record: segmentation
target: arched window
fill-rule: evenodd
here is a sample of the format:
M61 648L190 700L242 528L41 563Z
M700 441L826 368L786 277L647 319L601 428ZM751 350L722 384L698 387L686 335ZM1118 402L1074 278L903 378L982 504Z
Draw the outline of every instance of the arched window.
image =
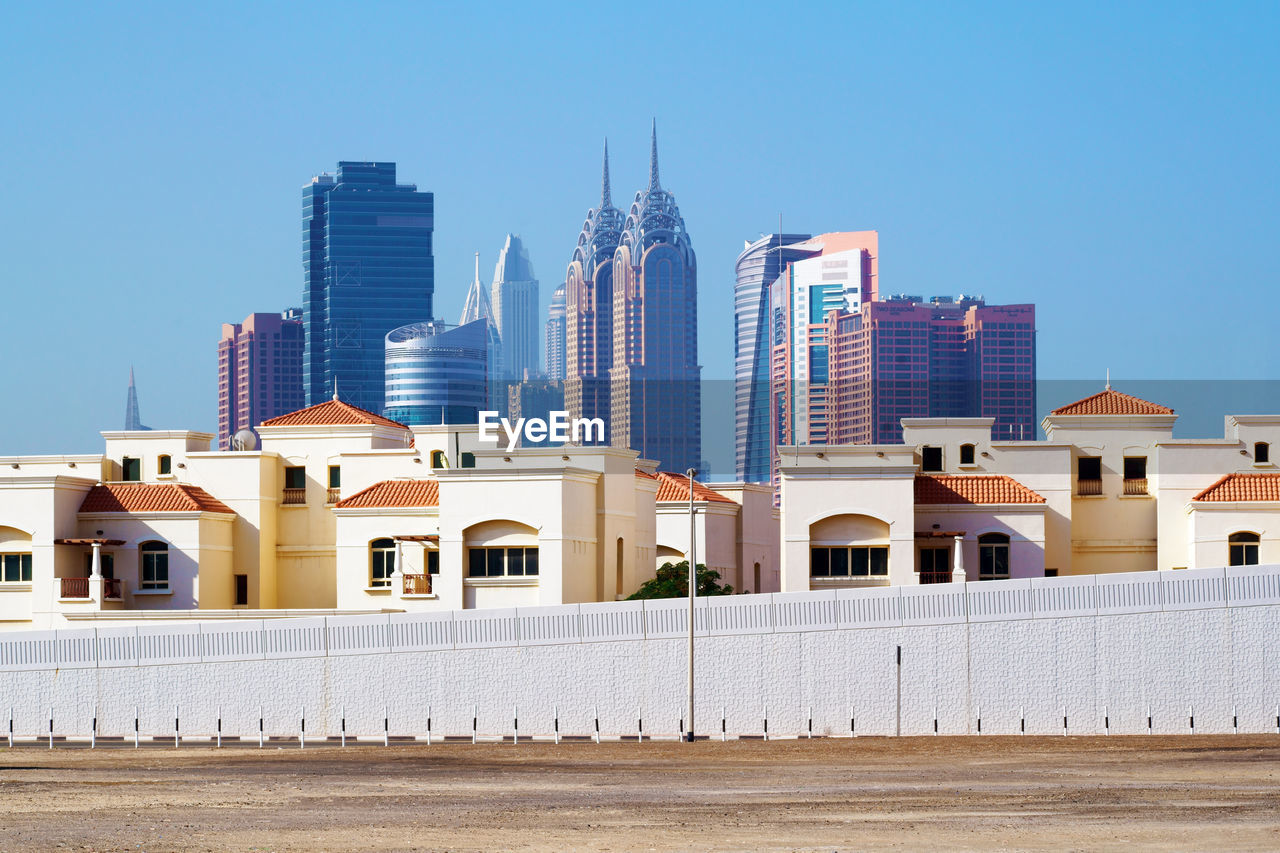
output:
M171 468L172 463L171 456L167 454L162 454L158 456L157 465L157 471L159 475L168 475L172 473Z
M1250 532L1237 532L1229 535L1228 539L1229 545L1229 566L1257 565L1259 561L1259 551L1260 535Z
M1254 461L1258 464L1265 464L1269 463L1269 443L1265 442L1256 442L1254 445Z
M979 552L980 580L1009 578L1009 536L1001 533L988 533L978 536Z
M959 465L971 465L975 464L975 445L971 444L961 444L959 451Z
M431 451L430 456L430 467L434 469L443 469L448 467L447 463L447 459L445 451L436 449Z
M168 546L165 542L149 541L140 544L139 549L141 565L139 589L167 589L169 585Z
M370 587L391 587L390 579L395 569L395 542L389 538L376 539L370 544L371 560Z

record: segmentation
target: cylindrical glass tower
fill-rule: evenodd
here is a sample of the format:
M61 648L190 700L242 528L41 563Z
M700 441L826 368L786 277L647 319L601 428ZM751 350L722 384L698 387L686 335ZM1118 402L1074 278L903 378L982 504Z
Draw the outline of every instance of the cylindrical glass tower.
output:
M385 353L386 417L408 425L459 424L477 423L479 411L487 407L487 364L488 320L483 318L460 326L451 326L439 321L417 323L397 328L385 336Z

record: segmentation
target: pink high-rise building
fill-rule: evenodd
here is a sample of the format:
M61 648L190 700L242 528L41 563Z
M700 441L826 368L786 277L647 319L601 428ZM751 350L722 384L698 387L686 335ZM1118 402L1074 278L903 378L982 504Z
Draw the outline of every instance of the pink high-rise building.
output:
M231 439L240 429L252 429L265 420L301 409L305 404L302 376L302 365L304 336L300 310L292 309L283 313L253 313L240 324L223 324L218 349L218 392L219 396L218 447L231 450Z

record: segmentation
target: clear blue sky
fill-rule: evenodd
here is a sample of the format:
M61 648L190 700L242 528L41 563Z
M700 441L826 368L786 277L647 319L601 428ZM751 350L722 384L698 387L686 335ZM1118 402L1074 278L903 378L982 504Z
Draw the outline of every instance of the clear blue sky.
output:
M615 199L624 203L646 179L649 120L658 120L663 185L676 193L699 256L701 358L707 378L731 378L733 261L744 243L783 222L787 230L880 230L882 290L922 294L981 293L994 302L1034 301L1039 311L1039 371L1043 378L1196 378L1277 378L1280 202L1280 7L1276 4L662 4L311 4L31 4L7 7L0 57L5 82L0 137L5 173L0 218L4 312L1 454L99 451L98 429L122 427L129 365L137 368L144 422L158 428L216 428L216 345L220 323L301 303L300 186L341 159L396 160L402 178L436 194L437 313L454 320L478 249L487 279L507 231L523 234L547 299L562 276L584 213L598 198L601 140L609 136Z

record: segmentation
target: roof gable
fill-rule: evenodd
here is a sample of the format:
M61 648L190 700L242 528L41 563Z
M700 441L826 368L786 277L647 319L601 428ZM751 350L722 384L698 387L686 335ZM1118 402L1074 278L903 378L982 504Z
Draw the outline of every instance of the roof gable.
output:
M914 503L919 504L1044 504L1046 499L1009 476L1002 475L917 475L914 484Z
M1055 416L1060 415L1117 415L1121 416L1142 415L1170 415L1175 413L1173 409L1113 390L1108 387L1103 391L1054 410L1050 414Z
M87 493L79 509L81 513L212 512L234 514L233 510L199 487L184 484L128 483L97 484Z
M680 474L659 471L656 475L658 486L656 497L656 502L660 503L669 502L689 502L689 477ZM695 501L700 501L734 503L734 501L695 480L693 484L693 496Z
M351 508L415 508L439 506L439 484L437 479L425 479L421 480L383 480L340 501L334 506L338 509Z
M1227 475L1193 497L1191 501L1210 502L1280 502L1280 473L1238 473Z
M262 422L261 426L267 427L290 426L368 425L378 425L409 429L405 425L382 416L336 399L332 399L291 413L275 417Z

